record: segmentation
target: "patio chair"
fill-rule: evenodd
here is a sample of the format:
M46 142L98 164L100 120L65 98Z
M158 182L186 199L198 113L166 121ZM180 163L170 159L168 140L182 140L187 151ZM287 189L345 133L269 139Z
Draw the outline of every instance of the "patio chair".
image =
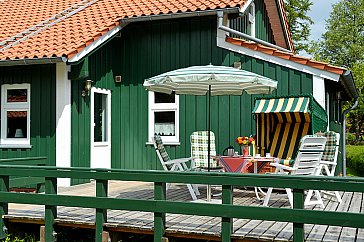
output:
M220 170L223 168L219 166L217 161L212 158L212 157L216 156L215 136L213 132L211 130L210 133L210 157L208 160L208 131L196 131L191 134L190 138L191 146L191 157L193 157L194 158L195 166L201 169L202 170L204 170L208 168L208 163L210 160L210 169L213 170Z
M327 140L323 154L323 155L320 162L319 175L334 176L335 176L335 172L337 164L337 160L339 151L340 138L340 134L332 131L328 131L324 133L316 133L316 135L326 137ZM336 197L337 200L340 204L342 200L340 195L338 191L333 192L321 191L326 195Z
M195 171L194 160L192 157L188 158L170 159L170 158L163 144L161 137L158 135L154 135L153 140L154 146L158 157L164 170L167 171ZM198 186L194 184L186 184L189 191L193 200L197 200L197 196L200 195L198 188ZM169 188L170 184L167 184L167 189ZM188 162L190 162L190 166L188 166Z
M320 161L322 157L326 141L326 137L309 136L307 135L302 138L298 153L294 163L293 167L288 166L277 163L271 163L270 165L276 168L275 174L289 175L301 175L310 176L317 175L319 170L320 165ZM309 194L306 196L305 205L311 205L318 204L324 207L320 192L315 190L316 191L309 191ZM268 190L266 195L264 199L263 206L267 206L271 196L273 188L271 186ZM292 192L290 188L285 188L291 207L293 207L293 197ZM312 196L311 193L315 193L316 201L311 200Z

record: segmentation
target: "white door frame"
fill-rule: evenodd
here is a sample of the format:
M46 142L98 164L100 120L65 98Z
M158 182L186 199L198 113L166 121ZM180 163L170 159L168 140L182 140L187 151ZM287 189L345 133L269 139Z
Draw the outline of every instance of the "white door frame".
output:
M90 168L104 168L111 169L111 90L104 89L100 88L92 87L90 97L91 126L91 135L90 160ZM94 142L94 93L98 93L107 95L106 114L107 119L106 124L107 131L106 132L106 141L98 142Z

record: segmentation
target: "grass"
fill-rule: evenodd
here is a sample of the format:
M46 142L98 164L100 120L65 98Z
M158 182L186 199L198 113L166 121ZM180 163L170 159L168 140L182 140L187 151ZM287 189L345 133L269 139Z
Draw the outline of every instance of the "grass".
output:
M347 174L350 175L355 176L359 176L363 177L364 175L364 145L348 145L346 146L347 160Z

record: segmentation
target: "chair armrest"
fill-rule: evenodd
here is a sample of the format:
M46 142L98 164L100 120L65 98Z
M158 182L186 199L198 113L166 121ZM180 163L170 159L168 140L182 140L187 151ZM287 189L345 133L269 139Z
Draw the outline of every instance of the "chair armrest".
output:
M192 157L188 157L190 158L181 158L175 159L165 162L166 165L174 164L185 163L191 160L192 162L194 158Z
M334 162L321 160L320 162L320 166L321 164L324 165L336 165L337 163L338 162Z
M285 170L291 171L296 170L292 167L291 167L284 165L276 163L270 163L270 166L278 168Z

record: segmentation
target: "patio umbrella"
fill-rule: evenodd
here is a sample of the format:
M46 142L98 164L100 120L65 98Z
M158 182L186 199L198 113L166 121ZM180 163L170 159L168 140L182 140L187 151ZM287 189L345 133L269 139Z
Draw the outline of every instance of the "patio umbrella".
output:
M208 97L208 134L208 152L210 152L210 97L220 95L242 95L244 91L250 94L268 94L277 88L277 82L271 79L246 71L230 67L210 65L204 66L194 66L175 70L168 72L146 79L143 84L146 89L150 91L159 92L169 94L173 92L179 95L207 95ZM208 171L210 171L210 159L208 159ZM210 153L208 153L208 157L210 157Z

